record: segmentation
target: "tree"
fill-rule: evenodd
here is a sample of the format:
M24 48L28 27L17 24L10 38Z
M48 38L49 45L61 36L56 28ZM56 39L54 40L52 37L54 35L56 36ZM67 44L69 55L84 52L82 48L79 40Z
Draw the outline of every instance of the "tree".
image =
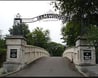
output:
M88 40L93 41L94 41L94 45L97 43L95 42L97 38L96 39L97 34L97 30L98 24L97 19L98 21L98 0L57 0L59 1L55 2L54 1L56 9L60 11L61 14L66 16L68 17L67 22L73 21L75 22L79 22L80 24L81 29L81 33L80 36L84 36L87 35Z
M98 21L97 23L98 17L98 0L58 0L54 2L53 1L56 10L59 10L60 13L65 16L69 18L65 20L68 20L65 22L78 22L80 25L80 31L81 31L79 35L81 36L85 36L83 35L88 34L90 26L98 26Z
M75 21L80 23L81 27L81 35L85 35L83 34L87 33L87 28L84 28L91 25L95 25L98 26L98 21L97 23L98 17L98 0L58 0L54 2L55 6L55 8L57 11L58 9L60 13L65 16L68 17L67 22L71 21ZM85 31L82 30L86 29L85 30Z
M3 63L6 59L6 46L5 39L0 39L0 67L1 67Z
M6 46L5 39L0 39L0 54L5 52L6 50Z
M66 41L67 45L68 46L75 46L76 38L79 36L80 32L80 24L77 22L68 22L65 27L64 25L61 30L62 36L64 37L60 38L64 40L64 44Z
M94 26L90 26L88 29L88 33L84 35L87 36L88 41L94 44L94 43L98 41L98 28L95 24Z
M94 47L95 45L96 57L96 62L98 65L98 26L94 25L96 26L90 26L88 30L88 33L84 36L87 36L88 41L92 43L93 43Z
M31 40L32 44L33 45L38 46L44 48L48 47L47 46L47 42L48 43L50 39L49 35L49 31L47 30L43 31L43 29L38 27L36 28L29 34L28 35Z
M27 43L30 44L28 41L29 41L27 35L28 33L29 35L30 31L28 28L28 25L27 25L23 23L17 25L15 25L11 28L9 29L10 35L20 35L26 38L27 39Z
M11 28L9 29L10 35L21 35L25 37L26 38L28 33L30 33L29 28L28 30L28 25L27 25L23 23L20 24L16 25L15 25Z
M47 49L49 52L51 56L62 56L63 53L65 49L64 45L54 42L49 42L48 45Z

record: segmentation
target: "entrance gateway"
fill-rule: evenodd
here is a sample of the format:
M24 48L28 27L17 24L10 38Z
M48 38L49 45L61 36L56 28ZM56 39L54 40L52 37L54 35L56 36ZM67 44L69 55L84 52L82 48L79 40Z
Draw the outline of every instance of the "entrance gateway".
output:
M68 18L66 15L66 17L62 15L52 13L46 14L45 14L31 18L21 18L20 14L18 12L15 19L14 17L14 25L16 25L22 23L31 23L39 21L43 19L52 19L50 18L54 19L53 18L55 19L62 20L63 25L64 24Z
M39 55L44 56L42 55L46 56L48 56L50 55L46 53L49 53L44 50L40 48L30 46L29 44L29 47L26 43L25 39L23 37L17 36L13 36L11 37L6 38L7 51L7 55L6 62L4 64L4 68L7 70L11 71L16 70L20 65L20 68L19 69L23 67L25 65L33 61L31 60L34 59L35 59L35 55L36 55L37 55L37 56L36 59ZM76 42L76 47L75 45L76 49L75 52L72 53L75 54L71 57L74 59L72 60L76 59L74 63L79 65L88 64L95 64L95 50L94 46L88 43L87 43L85 38L80 38L82 37L78 38ZM45 14L32 18L21 18L19 12L16 17L15 19L14 17L14 25L20 24L23 23L31 23L42 20L42 19L53 18L60 20L62 20L63 25L64 24L68 18L69 17L61 16L63 15L48 13L50 14ZM36 49L37 52L34 53L40 52L39 53L39 54L38 55L36 54L33 54L35 50L33 50L33 48L37 48ZM29 54L29 56L28 57L28 53L33 53L32 54L32 57L31 54ZM46 52L43 54L41 55L40 53L43 52L41 53ZM74 58L72 57L76 56L76 58ZM32 52L27 52L30 51ZM31 50L28 50L29 49ZM47 55L45 55L44 54L45 54Z
M96 59L95 61L96 58L95 49L92 43L91 45L87 40L86 37L80 37L80 35L77 39L75 47L76 47L76 49L75 53L72 54L75 54L71 57L75 57L76 53L77 55L76 61L77 60L78 60L77 64L80 65L84 65L85 64L89 65L92 64L96 64ZM16 16L15 20L14 18L14 24L16 25L22 23L22 22L27 23L31 23L42 20L43 19L53 18L57 19L62 20L63 25L64 24L68 18L69 17L65 16L59 14L51 13L40 15L36 17L32 18L20 18L20 14L18 13Z
M41 57L48 57L50 56L49 52L48 52L44 49L36 46L28 45L27 44L26 39L24 37L20 36L13 35L6 38L7 51L7 55L6 57L7 57L5 62L4 62L3 66L6 72L10 72L12 71L19 70L28 64L37 59ZM63 16L62 15L49 13L50 14L45 14L32 18L20 18L20 14L18 13L16 16L16 18L14 18L14 25L17 25L23 23L30 23L38 21L44 19L49 18L49 19L53 18L55 19L62 20L63 24L65 20L65 17Z

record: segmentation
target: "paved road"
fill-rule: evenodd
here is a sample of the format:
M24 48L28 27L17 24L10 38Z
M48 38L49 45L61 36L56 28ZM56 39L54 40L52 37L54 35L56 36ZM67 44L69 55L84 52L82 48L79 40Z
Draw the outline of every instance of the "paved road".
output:
M72 63L71 64L69 60L61 57L44 57L30 64L26 67L20 71L11 75L8 76L11 77L12 76L17 77L21 77L19 76L24 77L73 77L74 75L74 77L78 76L79 77L83 77L81 74L74 69L74 65Z

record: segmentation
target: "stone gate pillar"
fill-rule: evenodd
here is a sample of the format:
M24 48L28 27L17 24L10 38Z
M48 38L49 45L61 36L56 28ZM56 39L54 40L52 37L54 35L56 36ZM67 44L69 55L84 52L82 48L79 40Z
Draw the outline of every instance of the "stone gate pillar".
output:
M26 45L26 41L25 41L24 37L20 36L10 36L6 38L7 51L6 62L4 62L4 66L3 64L5 70L8 72L16 70L24 66L24 62L23 57L25 48L24 45Z
M77 60L78 58L78 63L76 64L81 65L92 65L96 64L96 62L95 57L96 59L95 54L95 49L93 45L94 44L90 44L85 37L78 37L76 43L76 49L77 47L76 52L78 53Z

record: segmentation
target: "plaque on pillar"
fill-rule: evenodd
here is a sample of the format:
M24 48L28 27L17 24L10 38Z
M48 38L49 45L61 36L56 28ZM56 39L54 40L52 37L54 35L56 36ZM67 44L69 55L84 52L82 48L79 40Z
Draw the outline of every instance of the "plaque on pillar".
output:
M85 50L83 51L84 53L83 52L84 60L91 60L91 50Z
M17 58L17 49L10 49L10 58Z

